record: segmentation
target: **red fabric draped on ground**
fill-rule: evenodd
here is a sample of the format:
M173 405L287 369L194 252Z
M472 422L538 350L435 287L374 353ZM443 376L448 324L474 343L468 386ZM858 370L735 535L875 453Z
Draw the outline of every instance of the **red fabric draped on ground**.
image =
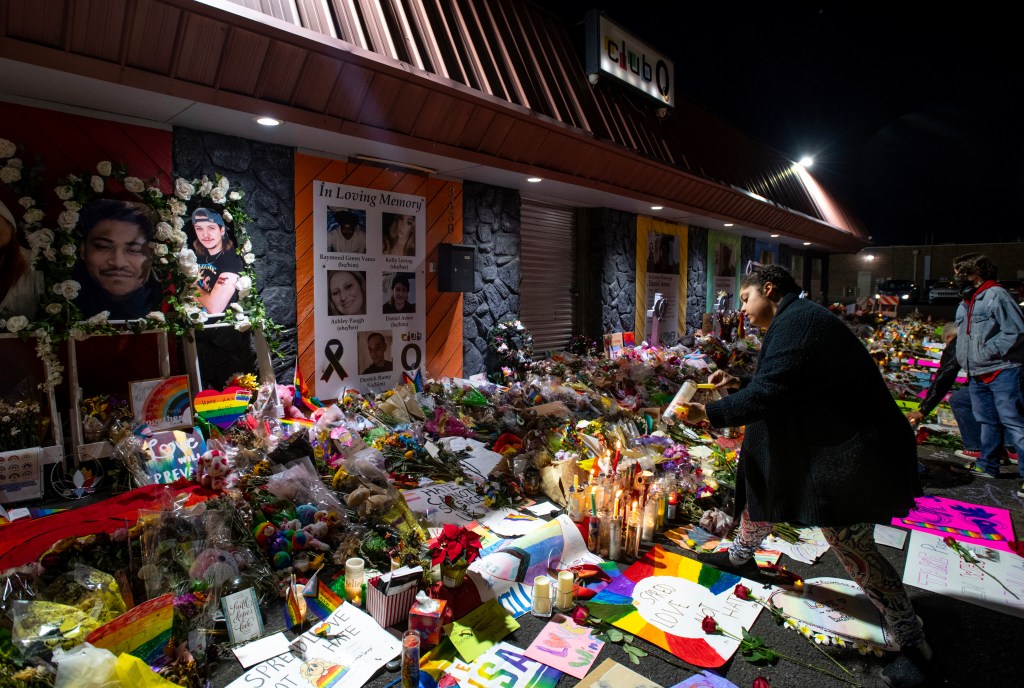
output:
M117 528L134 525L141 509L158 508L163 494L169 490L173 495L190 494L189 505L219 494L185 480L181 480L173 484L145 486L92 504L33 520L21 520L0 526L0 570L18 566L34 561L54 543L68 537L77 537L102 532L113 533Z

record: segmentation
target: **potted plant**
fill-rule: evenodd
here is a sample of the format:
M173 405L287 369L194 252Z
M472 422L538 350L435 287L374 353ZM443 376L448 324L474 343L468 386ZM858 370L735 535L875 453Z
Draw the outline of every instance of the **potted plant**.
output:
M468 566L478 557L481 546L479 535L463 526L446 524L431 550L432 560L433 565L440 566L441 576L443 585L448 588L456 588L461 586Z

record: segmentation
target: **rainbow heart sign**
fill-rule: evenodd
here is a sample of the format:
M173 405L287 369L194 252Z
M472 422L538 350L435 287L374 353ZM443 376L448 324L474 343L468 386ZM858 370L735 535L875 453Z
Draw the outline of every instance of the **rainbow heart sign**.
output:
M232 386L221 391L211 390L205 390L196 395L194 404L197 415L212 424L222 429L227 429L239 418L244 415L252 398L252 392L243 388Z
M656 545L587 603L589 612L627 632L643 638L688 662L705 668L716 668L725 664L738 648L740 642L721 634L708 635L700 628L704 616L712 616L725 631L740 638L753 624L762 608L756 602L740 600L733 593L736 584L741 583L754 590L761 590L761 585L732 574L723 572L692 559L667 552Z

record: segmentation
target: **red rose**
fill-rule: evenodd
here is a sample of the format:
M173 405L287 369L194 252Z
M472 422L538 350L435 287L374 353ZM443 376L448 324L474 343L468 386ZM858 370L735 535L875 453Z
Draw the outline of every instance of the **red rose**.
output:
M707 634L713 634L717 632L718 626L717 622L713 617L709 616L705 616L702 621L701 626L703 631Z
M734 589L734 595L738 598L745 601L750 599L750 594L751 590L742 584L737 584Z
M573 620L578 624L584 624L589 617L589 613L586 607L579 606L573 611L572 616Z
M758 676L760 677L755 678L752 685L752 688L772 688L769 682L766 678Z
M951 536L947 536L943 538L943 541L948 547L953 548L955 547L955 540Z

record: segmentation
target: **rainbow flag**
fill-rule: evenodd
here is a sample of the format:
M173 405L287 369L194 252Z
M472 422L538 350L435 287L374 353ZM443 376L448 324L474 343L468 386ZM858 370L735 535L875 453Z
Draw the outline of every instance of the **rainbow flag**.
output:
M319 569L310 579L304 587L303 594L308 610L321 620L326 620L344 601L328 586L318 580Z
M324 405L317 397L313 396L305 383L296 359L296 363L293 382L295 389L295 397L294 402L305 407L311 411L315 408L323 408Z
M415 376L411 376L409 371L403 372L403 377L402 384L407 384L412 386L416 392L423 392L422 377L422 372L417 369Z
M303 592L297 584L294 575L292 573L284 604L284 608L286 625L289 630L304 623L307 611L307 603Z

